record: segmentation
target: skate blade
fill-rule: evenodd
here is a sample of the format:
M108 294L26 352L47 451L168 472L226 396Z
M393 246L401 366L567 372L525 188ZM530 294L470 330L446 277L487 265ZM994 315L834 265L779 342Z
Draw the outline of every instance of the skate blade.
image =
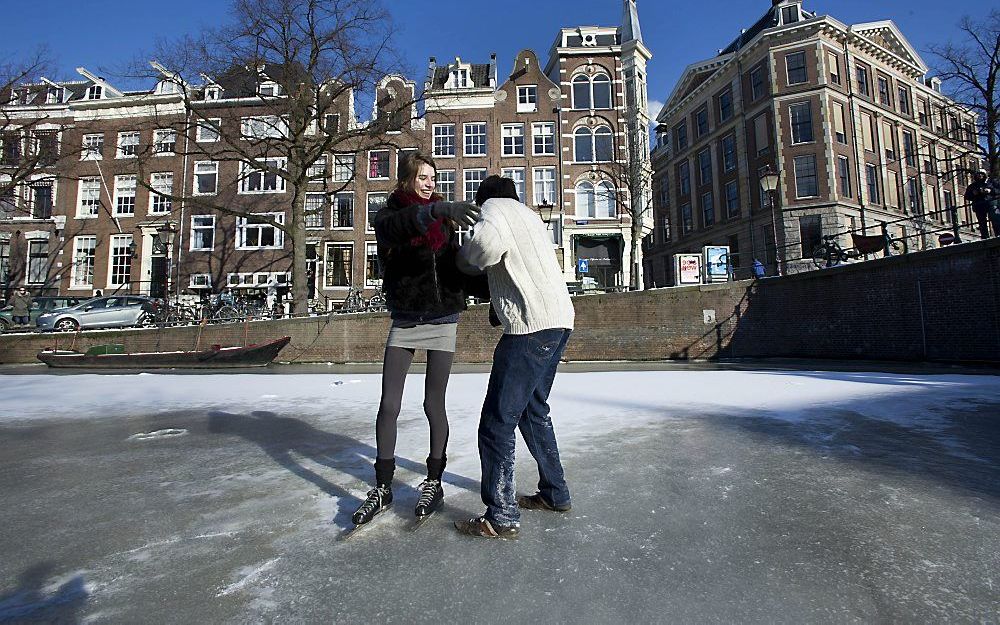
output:
M345 541L350 539L369 530L376 525L380 525L386 516L384 513L388 508L379 513L369 521L361 525L356 525L350 528L343 530L338 537L338 541Z
M443 501L439 506L429 513L410 522L409 531L415 532L422 528L426 523L444 507Z

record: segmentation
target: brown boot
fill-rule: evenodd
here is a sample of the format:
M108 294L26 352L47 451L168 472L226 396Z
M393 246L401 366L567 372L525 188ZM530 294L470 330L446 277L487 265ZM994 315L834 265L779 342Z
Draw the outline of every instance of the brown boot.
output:
M555 506L550 504L544 500L540 493L537 493L529 496L520 496L517 502L520 509L527 510L540 510L553 511L563 513L571 511L571 505L559 506Z
M484 517L479 517L464 521L455 521L455 527L460 533L472 536L488 538L513 539L518 538L519 532L519 525L515 524L510 526L494 525Z

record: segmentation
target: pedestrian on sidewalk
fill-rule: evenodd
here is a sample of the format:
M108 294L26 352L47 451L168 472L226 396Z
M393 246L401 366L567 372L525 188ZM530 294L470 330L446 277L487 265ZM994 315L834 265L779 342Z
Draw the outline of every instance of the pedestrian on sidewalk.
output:
M459 266L468 273L487 272L492 305L505 330L496 347L477 437L482 468L481 495L487 509L482 516L454 523L460 533L489 538L516 538L520 529L520 508L567 512L572 507L547 402L559 362L573 328L574 310L565 281L544 225L536 213L519 201L513 180L492 175L481 183L475 200L482 208L481 219L459 253ZM514 482L515 430L519 429L537 465L539 478L537 494L516 498Z
M446 451L449 429L445 407L445 394L454 356L459 313L466 309L466 289L470 280L457 269L456 259L458 248L457 228L473 225L480 209L471 204L445 201L434 192L436 184L436 165L430 157L417 151L400 158L397 187L373 219L380 263L383 269L383 291L392 321L384 353L381 396L376 422L377 457L375 461L375 486L353 516L355 525L364 525L391 505L398 418L405 380L416 349L427 351L424 399L424 410L430 426L430 450L427 459L427 478L421 483L415 513L419 520L432 513L444 502L441 480L447 462Z
M980 169L974 176L974 181L967 188L964 196L967 202L970 202L977 219L980 233L982 239L990 238L990 230L992 225L993 237L1000 237L1000 182L989 176L986 169Z
M29 324L30 320L30 310L33 303L33 298L25 287L20 287L11 298L9 303L12 307L11 316L12 320L15 325L25 326Z

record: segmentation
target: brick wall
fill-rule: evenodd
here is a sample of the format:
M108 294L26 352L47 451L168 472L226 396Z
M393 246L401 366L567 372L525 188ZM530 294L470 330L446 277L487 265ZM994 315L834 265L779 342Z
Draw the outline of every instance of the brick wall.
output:
M748 357L784 357L901 360L1000 361L1000 240L996 239L780 278L574 298L578 326L565 354L568 360L643 360ZM51 346L84 348L97 344L121 341L129 351L186 349L218 343L224 345L259 342L286 335L294 340L278 357L281 362L379 362L389 321L383 313L229 325L164 329L89 332L78 335L0 335L0 363L33 363L38 350ZM488 325L486 306L478 306L465 313L459 327L458 362L488 362L500 333ZM715 316L706 323L706 310Z

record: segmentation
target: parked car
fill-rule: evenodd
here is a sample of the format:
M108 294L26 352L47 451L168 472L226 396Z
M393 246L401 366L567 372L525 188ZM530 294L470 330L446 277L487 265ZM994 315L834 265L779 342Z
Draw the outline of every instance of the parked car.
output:
M64 309L52 311L38 316L36 323L38 329L44 331L72 331L84 329L142 326L153 321L160 306L159 302L149 297L130 295L116 295L95 298Z
M37 318L41 315L57 309L74 306L90 298L86 298L63 296L37 296L33 298L33 302L29 312L30 319L28 328L34 328ZM11 313L12 307L7 305L0 312L0 332L5 332L17 327L13 322Z

